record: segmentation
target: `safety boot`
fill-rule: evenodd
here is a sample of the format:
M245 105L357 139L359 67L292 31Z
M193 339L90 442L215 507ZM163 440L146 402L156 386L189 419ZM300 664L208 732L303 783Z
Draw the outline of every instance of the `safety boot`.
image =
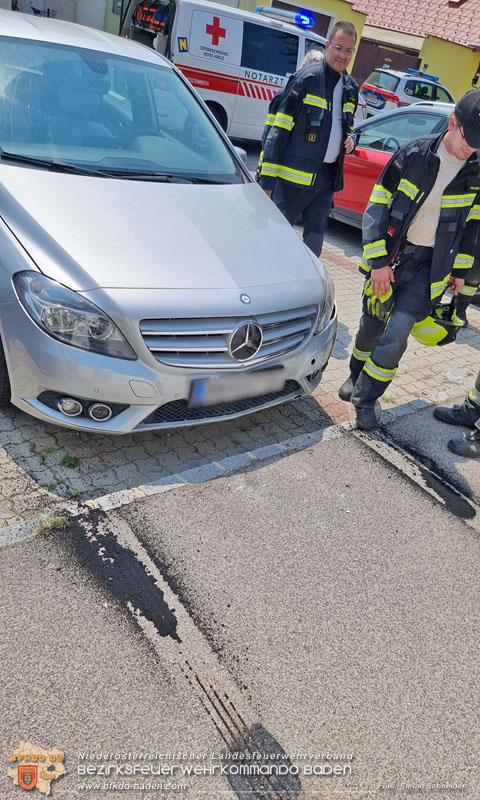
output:
M437 419L447 424L460 425L472 428L475 427L475 423L480 419L480 409L466 399L462 405L455 405L451 408L438 406L434 409L433 416Z
M351 398L354 388L354 384L351 374L348 379L342 384L338 391L338 395L341 400L348 402L350 402Z
M374 407L356 407L356 425L358 429L367 431L372 430L377 427L378 423L376 412Z
M448 441L448 449L457 455L467 458L480 458L480 430L476 429L473 433L465 434L461 437L452 439Z

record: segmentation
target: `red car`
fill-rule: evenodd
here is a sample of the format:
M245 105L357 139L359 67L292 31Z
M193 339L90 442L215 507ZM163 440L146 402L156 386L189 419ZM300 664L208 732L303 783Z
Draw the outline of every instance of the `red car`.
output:
M374 186L385 165L402 144L426 134L439 133L447 129L449 116L454 108L453 104L423 102L382 114L356 124L354 135L356 147L353 153L345 157L344 178L344 190L335 194L331 216L345 223L361 228L363 214Z

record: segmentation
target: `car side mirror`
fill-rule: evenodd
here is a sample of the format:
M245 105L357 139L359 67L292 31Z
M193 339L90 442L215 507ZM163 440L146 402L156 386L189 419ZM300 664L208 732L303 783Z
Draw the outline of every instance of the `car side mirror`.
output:
M247 165L247 152L242 148L238 146L234 146L234 149L243 162L246 167Z

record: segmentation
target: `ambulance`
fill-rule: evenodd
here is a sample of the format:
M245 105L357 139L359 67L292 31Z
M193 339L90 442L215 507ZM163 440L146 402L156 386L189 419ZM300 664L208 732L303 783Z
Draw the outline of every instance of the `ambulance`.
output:
M254 13L204 0L155 0L136 4L132 18L132 28L148 30L155 34L154 47L169 58L186 77L204 100L217 121L229 136L253 140L261 139L269 104L274 96L286 83L289 75L296 71L308 51L313 48L325 51L325 39L309 30L314 23L313 18L307 14L262 7L263 13Z

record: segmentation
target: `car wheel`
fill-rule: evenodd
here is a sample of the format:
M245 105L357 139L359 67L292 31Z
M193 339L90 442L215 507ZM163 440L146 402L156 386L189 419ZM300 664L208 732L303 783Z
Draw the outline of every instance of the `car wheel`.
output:
M217 122L221 127L225 132L227 128L227 120L225 112L221 107L214 103L207 103L207 106Z
M0 407L6 405L10 402L11 394L11 390L6 361L2 344L0 339Z
M471 303L475 305L480 306L480 289L477 288L476 292L475 293L472 298Z

